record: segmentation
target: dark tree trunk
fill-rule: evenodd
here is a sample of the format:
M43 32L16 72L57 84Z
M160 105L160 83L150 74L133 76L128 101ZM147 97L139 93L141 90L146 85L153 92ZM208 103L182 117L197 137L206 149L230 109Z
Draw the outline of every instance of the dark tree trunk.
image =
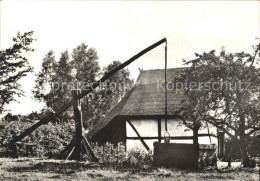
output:
M221 131L219 131L218 135L219 147L218 145L219 149L218 158L223 159L225 154L225 133Z
M238 137L237 132L235 132L235 138L232 139L232 144L229 152L228 159L228 167L231 167L231 163L232 155L234 150L237 145L237 135Z
M243 166L246 167L250 167L250 160L248 155L246 142L245 127L245 115L243 113L243 109L240 107L239 111L240 113L239 119L240 117L239 133L240 138L238 144L239 142L239 147L242 159ZM238 98L240 99L240 95Z
M199 126L195 126L193 130L193 145L194 149L193 147L194 153L194 170L196 170L197 172L199 165L198 167L199 159L199 147L198 138L198 134Z
M235 144L235 140L234 139L230 149L228 157L228 167L231 167L231 160L233 151L236 143Z
M240 134L240 139L239 143L240 151L242 159L242 160L244 167L250 167L250 161L247 150L246 142L246 138L243 132L241 136Z

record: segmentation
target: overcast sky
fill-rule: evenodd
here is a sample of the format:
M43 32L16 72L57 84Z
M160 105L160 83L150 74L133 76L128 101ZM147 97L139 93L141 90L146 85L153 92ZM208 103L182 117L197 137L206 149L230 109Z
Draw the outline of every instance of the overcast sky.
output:
M243 50L251 53L251 46L256 42L255 38L259 36L259 29L260 15L259 11L260 5L258 1L183 1L166 1L162 2L156 1L133 2L123 1L98 2L80 1L20 1L2 0L1 5L0 18L1 32L0 46L1 50L12 46L12 37L16 36L17 32L35 31L34 36L37 40L32 46L38 50L27 55L30 63L36 72L40 70L43 57L50 50L54 50L57 61L62 51L66 49L71 53L74 48L83 42L97 50L99 57L100 66L106 66L114 60L120 60L122 63L143 49L165 37L168 41L168 67L171 68L183 66L182 59L189 59L193 58L195 52L209 51L213 49L219 50L223 46L230 52ZM33 100L31 97L31 91L34 85L34 75L33 73L21 80L22 87L25 92L25 97L19 99L20 103L12 103L7 108L11 109L13 114L26 114L32 111L40 110L44 104ZM128 67L133 78L136 79L139 74L138 68L149 69L158 69L164 67L164 46L160 46L139 59Z

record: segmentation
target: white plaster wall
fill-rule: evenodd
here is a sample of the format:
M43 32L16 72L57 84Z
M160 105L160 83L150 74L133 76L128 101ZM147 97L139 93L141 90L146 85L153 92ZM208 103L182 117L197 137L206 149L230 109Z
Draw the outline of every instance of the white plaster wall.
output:
M140 140L126 140L127 150L135 149L138 148L138 149L146 151L146 148L145 148ZM158 142L157 138L156 140L144 140L147 145L151 151L154 149L153 144L154 142Z
M152 119L148 119L144 120L130 120L131 122L135 127L140 135L146 137L153 137L151 136L157 137L158 135L158 120ZM168 119L167 122L168 132L169 132L171 136L192 136L193 134L192 130L186 131L186 127L179 124L179 120L175 119ZM146 150L141 141L139 140L128 140L127 138L126 142L127 150L138 148L144 150ZM127 122L126 125L126 136L129 137L137 137L137 135L132 128ZM199 140L199 144L210 144L210 140L208 136L206 137L199 137L198 142ZM144 140L150 149L153 150L153 143L159 141L156 139L154 140ZM169 142L174 143L193 143L193 141L191 140L172 140ZM161 136L163 137L165 133L165 120L161 119ZM207 127L203 129L199 130L199 134L208 134L208 132ZM216 135L216 129L210 125L209 124L210 129L210 133L212 133ZM211 144L217 144L217 138L211 137Z
M171 136L192 136L193 134L193 132L191 131L185 131L186 128L187 130L187 128L179 124L180 120L176 119L169 119L168 121L167 119L167 124L168 132L169 132ZM161 121L161 131L163 137L165 133L165 121L163 118Z
M199 144L216 144L216 146L218 142L217 138L213 137L211 137L211 141L210 143L210 139L207 135L207 137L200 137L198 138ZM209 124L208 126L209 128L209 133L212 134L217 135L217 129L213 126ZM199 134L208 134L208 130L207 128L203 128L199 130Z
M140 136L149 137L155 136L156 138L158 135L158 120L148 119L146 120L129 120L134 126L140 135ZM135 149L137 148L142 150L146 150L141 141L139 140L131 140L127 139L126 142L126 146L127 150ZM127 121L126 123L126 136L129 137L137 137L137 135ZM144 140L149 148L151 149L149 150L153 150L153 143L159 140L157 139L155 140Z
M169 120L167 120L167 122L168 132L169 132L171 136L193 136L193 132L192 130L186 131L187 127L180 125L180 120L176 119L175 120L171 119ZM199 144L217 144L217 138L213 137L211 137L211 141L210 143L210 139L207 135L207 137L199 137L198 140ZM193 141L191 140L172 140L169 142L174 143L193 143ZM217 135L217 129L213 126L209 124L208 127L209 127L209 131L212 135L213 134ZM161 119L162 124L161 129L162 133L162 137L164 135L165 131L165 120ZM199 130L199 134L208 134L208 130L207 128L203 128Z
M150 119L151 120L129 120L134 126L140 135L143 136L147 137L154 136L158 136L158 122L159 121ZM137 137L137 135L132 128L128 123L127 121L126 123L126 136L129 137Z

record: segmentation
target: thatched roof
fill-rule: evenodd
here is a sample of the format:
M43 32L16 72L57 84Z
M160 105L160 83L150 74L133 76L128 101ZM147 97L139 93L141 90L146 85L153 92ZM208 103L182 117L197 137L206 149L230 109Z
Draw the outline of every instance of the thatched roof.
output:
M164 73L165 75L164 69L157 69L155 70L142 70L137 80L136 84L124 97L114 108L107 113L104 119L98 122L96 126L88 133L88 136L91 137L109 124L115 117L120 116L165 116L165 101L164 78ZM168 96L167 94L168 102L168 115L174 115L174 113L180 109L181 103L183 99L183 94L178 93L174 90L168 90ZM175 77L179 74L185 69L183 68L175 68L171 69L167 69L167 82L173 82Z

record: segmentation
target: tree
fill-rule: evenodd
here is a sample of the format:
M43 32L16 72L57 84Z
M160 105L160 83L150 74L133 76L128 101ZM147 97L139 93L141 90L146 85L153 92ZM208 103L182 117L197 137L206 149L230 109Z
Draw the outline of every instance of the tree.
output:
M73 50L72 55L72 59L71 63L72 69L73 69L75 74L72 80L74 83L74 88L77 89L83 89L89 85L90 85L96 81L100 68L98 62L98 56L97 51L93 48L88 48L88 47L84 42L77 47ZM95 116L95 109L94 111L95 106L95 102L91 101L91 97L90 96L86 96L81 99L82 118L84 126L84 127L88 127L88 120L93 117ZM95 91L92 96L95 97Z
M54 101L54 91L53 82L55 81L55 77L57 64L55 60L55 56L53 51L52 50L48 52L43 59L42 65L42 69L37 75L36 80L36 84L33 91L32 91L35 98L40 101L45 101L48 107L52 107L53 109Z
M54 112L61 106L71 99L71 93L73 89L83 90L88 86L89 86L96 81L98 77L109 72L122 64L118 61L115 61L106 67L101 72L98 62L98 54L94 48L90 48L84 43L82 43L73 50L70 62L69 59L69 55L68 51L62 52L59 62L55 62L54 52L50 51L43 59L42 68L41 72L37 76L35 91L33 90L34 97L39 100L46 101L47 107L51 107ZM122 69L113 76L106 82L102 84L101 88L97 89L87 96L83 97L81 100L82 120L85 128L90 129L101 119L102 119L107 112L124 96L125 92L131 88L133 81L129 78L130 72L126 69ZM69 118L72 113L71 111L64 113L59 117L60 119Z
M90 128L92 128L97 122L101 120L110 109L112 109L133 86L133 81L130 77L130 73L128 69L122 69L115 74L106 81L106 82L102 83L102 86L96 90L94 95L92 99L88 100L94 106L92 110L94 110L93 115L89 120L88 123ZM102 75L103 74L104 75L120 65L121 65L121 61L113 61L113 62L103 69Z
M3 113L4 109L4 106L11 102L16 100L15 97L16 96L20 97L23 96L23 92L19 83L18 82L21 78L25 76L30 72L32 72L32 67L30 66L28 61L26 57L22 55L25 52L32 52L35 50L31 48L30 47L31 43L36 39L32 39L33 31L30 32L27 32L22 35L18 32L17 37L13 38L14 44L13 46L5 50L0 51L0 113Z
M69 60L69 55L68 51L61 52L61 56L59 62L56 62L54 53L53 51L49 51L44 58L42 64L42 70L37 74L36 83L34 90L32 91L34 96L37 100L44 101L46 102L47 107L51 108L54 112L56 111L71 98L71 94L68 90L68 88L67 84L72 80L71 71L71 66ZM60 120L66 119L69 117L69 113L64 113L57 119L62 119Z
M243 165L246 167L250 166L249 156L247 151L246 142L250 135L260 130L260 75L259 62L260 64L260 44L255 46L252 54L243 52L235 53L227 53L223 48L218 55L214 50L200 54L196 54L196 59L189 61L184 61L186 65L191 65L190 68L186 69L182 75L175 80L186 84L187 85L183 92L186 98L183 103L183 108L179 113L182 117L185 124L189 127L194 127L194 125L202 125L206 122L215 126L226 133L232 140L237 142L240 149Z
M7 122L18 121L19 120L21 116L19 115L14 115L10 113L7 113L4 117L3 119Z
M130 73L128 69L123 69L117 72L117 73L107 80L106 85L108 94L112 94L112 96L109 96L109 102L110 108L116 105L119 100L125 95L126 91L130 90L133 84L133 80L129 78L130 74ZM113 62L106 67L105 66L104 73L105 74L109 72L120 65L121 65L121 62L119 61L113 61Z
M61 106L63 105L71 99L71 92L68 85L72 80L72 74L71 76L72 68L72 67L69 60L69 54L67 50L63 52L62 51L61 56L59 62L57 63L57 67L55 73L55 82L51 82L54 83L53 90L54 88L53 92L56 96L56 99L54 100L57 106L57 109ZM71 109L66 112L62 113L63 114L59 117L63 120L62 122L66 121L67 120L71 117L72 114Z

